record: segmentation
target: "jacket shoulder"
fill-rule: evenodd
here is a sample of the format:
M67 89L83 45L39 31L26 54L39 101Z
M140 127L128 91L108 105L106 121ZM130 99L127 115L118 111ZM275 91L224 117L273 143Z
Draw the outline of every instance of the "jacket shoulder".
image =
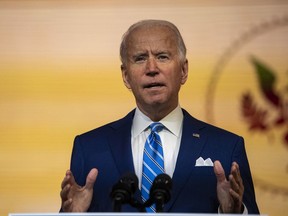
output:
M83 138L87 138L91 137L95 138L95 136L104 136L109 135L115 131L124 127L131 127L133 118L134 116L135 110L133 110L130 112L124 117L115 121L111 122L96 128L76 136L82 139Z
M186 110L183 109L184 119L184 126L190 126L197 129L200 132L209 134L211 136L215 135L219 135L232 138L238 138L242 137L235 133L211 124L197 119L189 114Z

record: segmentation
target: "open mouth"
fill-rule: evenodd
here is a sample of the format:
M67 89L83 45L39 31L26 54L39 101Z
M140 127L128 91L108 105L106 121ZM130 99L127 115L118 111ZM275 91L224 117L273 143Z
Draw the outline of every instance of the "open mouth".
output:
M164 85L165 84L157 83L151 83L143 86L145 87L143 88L150 88L163 87Z

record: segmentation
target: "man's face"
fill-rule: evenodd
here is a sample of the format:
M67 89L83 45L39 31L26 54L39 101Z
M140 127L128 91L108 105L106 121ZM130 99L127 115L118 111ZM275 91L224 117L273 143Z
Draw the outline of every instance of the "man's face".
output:
M142 112L146 113L151 110L158 110L156 109L171 111L178 105L178 93L180 89L180 86L186 82L188 73L188 65L187 60L181 63L179 56L176 37L169 28L161 26L146 27L136 29L129 35L127 46L127 57L126 64L122 66L122 77L127 88L131 89L135 97L137 105Z

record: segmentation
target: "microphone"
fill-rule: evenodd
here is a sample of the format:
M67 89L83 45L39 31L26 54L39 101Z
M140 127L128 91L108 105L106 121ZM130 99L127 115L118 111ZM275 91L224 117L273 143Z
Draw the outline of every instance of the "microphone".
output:
M150 198L152 202L155 202L156 206L156 212L163 212L164 204L165 204L169 201L171 197L172 181L171 177L168 175L163 173L163 174L158 175L154 180L150 190Z
M125 175L113 186L112 191L110 195L114 202L114 208L113 206L114 212L120 212L121 210L121 205L124 204L129 203L132 199L134 193L135 193L138 186L138 179L136 175L131 173L129 173Z

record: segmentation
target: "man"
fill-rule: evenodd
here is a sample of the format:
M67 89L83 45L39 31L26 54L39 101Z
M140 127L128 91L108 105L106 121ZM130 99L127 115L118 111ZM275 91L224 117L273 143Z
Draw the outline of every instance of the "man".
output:
M219 213L245 213L258 214L259 212L255 199L254 189L249 166L245 150L243 138L195 119L184 110L180 108L178 94L181 86L186 82L188 75L188 62L186 58L186 48L178 29L170 22L158 20L145 20L132 25L124 35L120 49L122 75L125 86L132 91L136 101L137 108L131 112L124 118L101 127L76 137L71 160L71 170L67 171L61 186L62 211L71 212L103 212L112 211L112 201L109 195L114 184L126 173L131 172L136 173L140 182L139 187L135 195L140 201L141 193L143 198L142 172L144 172L143 164L145 160L143 154L146 150L146 140L150 133L149 125L154 122L160 122L165 128L157 133L163 148L163 160L165 173L172 177L173 184L170 201L165 205L164 212ZM208 166L202 166L198 164L199 158L215 161ZM122 210L125 212L138 211L129 205L124 205Z

